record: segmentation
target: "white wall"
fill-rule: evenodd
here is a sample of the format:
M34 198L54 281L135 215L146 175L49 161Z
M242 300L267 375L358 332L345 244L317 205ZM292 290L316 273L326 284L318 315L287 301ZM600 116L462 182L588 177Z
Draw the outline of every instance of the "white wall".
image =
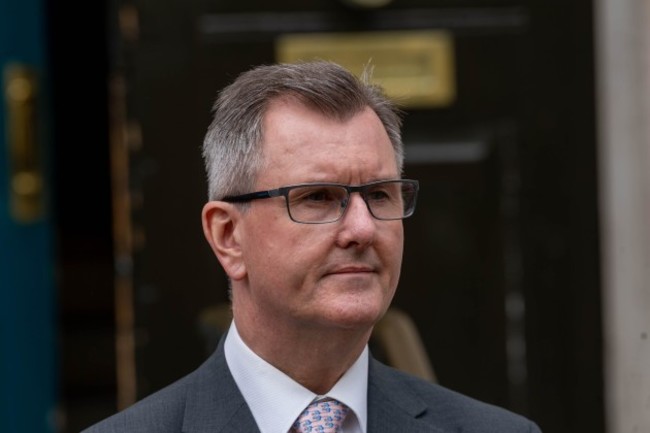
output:
M605 362L605 390L608 433L634 433L650 432L650 0L595 0L596 60L598 114L602 254L603 274L603 299Z

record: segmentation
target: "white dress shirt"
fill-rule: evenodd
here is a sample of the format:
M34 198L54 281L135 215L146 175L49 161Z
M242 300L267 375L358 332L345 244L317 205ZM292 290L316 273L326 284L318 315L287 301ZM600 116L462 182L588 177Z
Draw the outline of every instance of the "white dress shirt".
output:
M315 394L255 354L242 340L233 321L226 338L224 349L227 364L236 383L251 411L261 433L287 433L297 418L312 401L327 397L333 398L347 405L350 409L342 427L342 433L367 433L367 392L368 370L368 350L367 346L357 360L325 396Z

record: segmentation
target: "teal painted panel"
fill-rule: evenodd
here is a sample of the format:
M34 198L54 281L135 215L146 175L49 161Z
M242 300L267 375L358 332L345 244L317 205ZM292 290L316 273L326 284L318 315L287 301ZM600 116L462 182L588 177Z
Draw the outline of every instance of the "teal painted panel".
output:
M56 357L56 310L51 219L47 211L41 219L28 224L17 223L9 213L9 158L6 122L7 114L3 88L0 110L0 431L4 433L47 433L55 431L56 383L57 372ZM40 97L38 109L39 141L45 156L48 142L47 129L47 94L43 0L0 0L0 68L3 72L8 64L18 62L35 70L39 78Z

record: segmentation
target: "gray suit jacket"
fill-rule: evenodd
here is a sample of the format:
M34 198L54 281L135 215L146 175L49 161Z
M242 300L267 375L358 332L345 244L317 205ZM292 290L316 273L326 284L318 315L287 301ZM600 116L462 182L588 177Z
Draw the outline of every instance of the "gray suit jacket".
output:
M217 349L209 359L194 372L123 411L87 429L82 433L224 433L229 432L254 433L259 431L251 412L231 375L225 359L222 339ZM369 366L368 412L368 433L425 433L539 433L538 427L527 419L496 407L482 403L441 387L405 374L386 366L371 358Z

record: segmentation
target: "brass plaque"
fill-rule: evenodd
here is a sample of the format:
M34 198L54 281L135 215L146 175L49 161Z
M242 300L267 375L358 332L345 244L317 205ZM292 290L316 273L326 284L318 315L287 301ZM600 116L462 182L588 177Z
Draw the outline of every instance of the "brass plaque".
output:
M373 82L383 87L387 94L401 106L418 108L441 107L450 105L455 100L454 58L452 37L445 31L391 31L390 32L285 34L276 39L276 58L279 63L292 63L317 59L332 61L339 64L359 76L368 63L374 65Z

